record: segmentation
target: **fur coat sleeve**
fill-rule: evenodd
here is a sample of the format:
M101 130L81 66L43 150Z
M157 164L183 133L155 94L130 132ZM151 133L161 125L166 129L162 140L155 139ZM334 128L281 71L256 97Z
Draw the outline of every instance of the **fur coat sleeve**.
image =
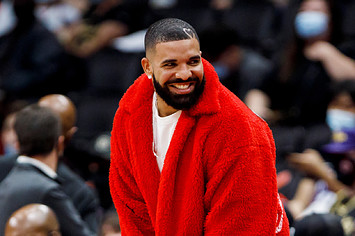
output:
M205 90L197 104L189 110L182 113L177 125L166 156L163 169L160 174L152 148L153 139L152 130L152 109L153 85L143 74L127 92L121 101L114 119L111 140L110 188L113 201L118 212L123 235L289 235L288 222L277 192L275 162L275 148L271 132L266 123L247 108L238 98L219 83L216 73L208 62L203 60L206 80Z

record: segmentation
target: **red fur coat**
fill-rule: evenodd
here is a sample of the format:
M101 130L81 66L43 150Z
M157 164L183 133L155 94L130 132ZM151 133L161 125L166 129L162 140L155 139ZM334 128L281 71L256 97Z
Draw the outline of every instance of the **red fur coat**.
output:
M187 111L183 111L178 122L167 153L162 173L160 173L152 148L153 137L152 126L152 108L153 88L152 81L142 74L122 98L114 120L111 143L110 188L113 201L118 212L123 235L275 235L289 235L288 221L278 197L276 182L275 151L272 135L266 123L251 111L233 94L221 85L213 68L207 61L203 60L206 82L205 89L197 104Z

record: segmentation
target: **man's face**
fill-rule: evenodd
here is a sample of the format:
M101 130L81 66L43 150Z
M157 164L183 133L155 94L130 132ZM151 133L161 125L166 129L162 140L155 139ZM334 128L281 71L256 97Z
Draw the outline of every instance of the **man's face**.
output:
M154 51L148 55L151 76L153 77L153 83L158 96L164 100L167 105L176 109L187 109L194 105L203 91L204 85L204 76L200 48L197 39L193 38L192 39L166 42L157 44Z

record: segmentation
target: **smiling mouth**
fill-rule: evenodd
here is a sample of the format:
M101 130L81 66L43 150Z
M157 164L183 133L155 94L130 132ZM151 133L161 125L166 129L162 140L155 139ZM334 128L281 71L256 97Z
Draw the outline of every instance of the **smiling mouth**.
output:
M169 87L171 91L177 94L186 94L190 93L194 90L196 82L192 81L194 82L189 82L181 83L183 82L177 83L173 83L169 84Z

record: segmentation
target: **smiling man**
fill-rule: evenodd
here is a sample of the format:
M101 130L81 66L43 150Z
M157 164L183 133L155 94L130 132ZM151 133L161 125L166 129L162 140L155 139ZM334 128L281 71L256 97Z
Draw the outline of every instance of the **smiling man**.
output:
M157 94L157 100L159 115L166 116L177 111L179 109L188 109L194 104L202 93L204 88L205 80L203 76L203 66L201 62L201 53L199 45L199 41L191 29L184 28L183 30L185 40L170 41L153 45L159 40L152 38L154 35L147 34L146 43L146 56L148 57L142 59L142 66L149 78L153 78L154 87ZM177 31L182 29L173 29Z
M288 222L277 193L274 142L267 124L246 107L238 98L221 84L216 73L211 65L201 57L200 44L197 34L193 27L182 20L170 18L158 21L149 27L145 37L146 57L141 60L144 72L128 90L122 99L114 119L111 142L110 188L112 197L119 216L122 233L129 235L289 235Z

